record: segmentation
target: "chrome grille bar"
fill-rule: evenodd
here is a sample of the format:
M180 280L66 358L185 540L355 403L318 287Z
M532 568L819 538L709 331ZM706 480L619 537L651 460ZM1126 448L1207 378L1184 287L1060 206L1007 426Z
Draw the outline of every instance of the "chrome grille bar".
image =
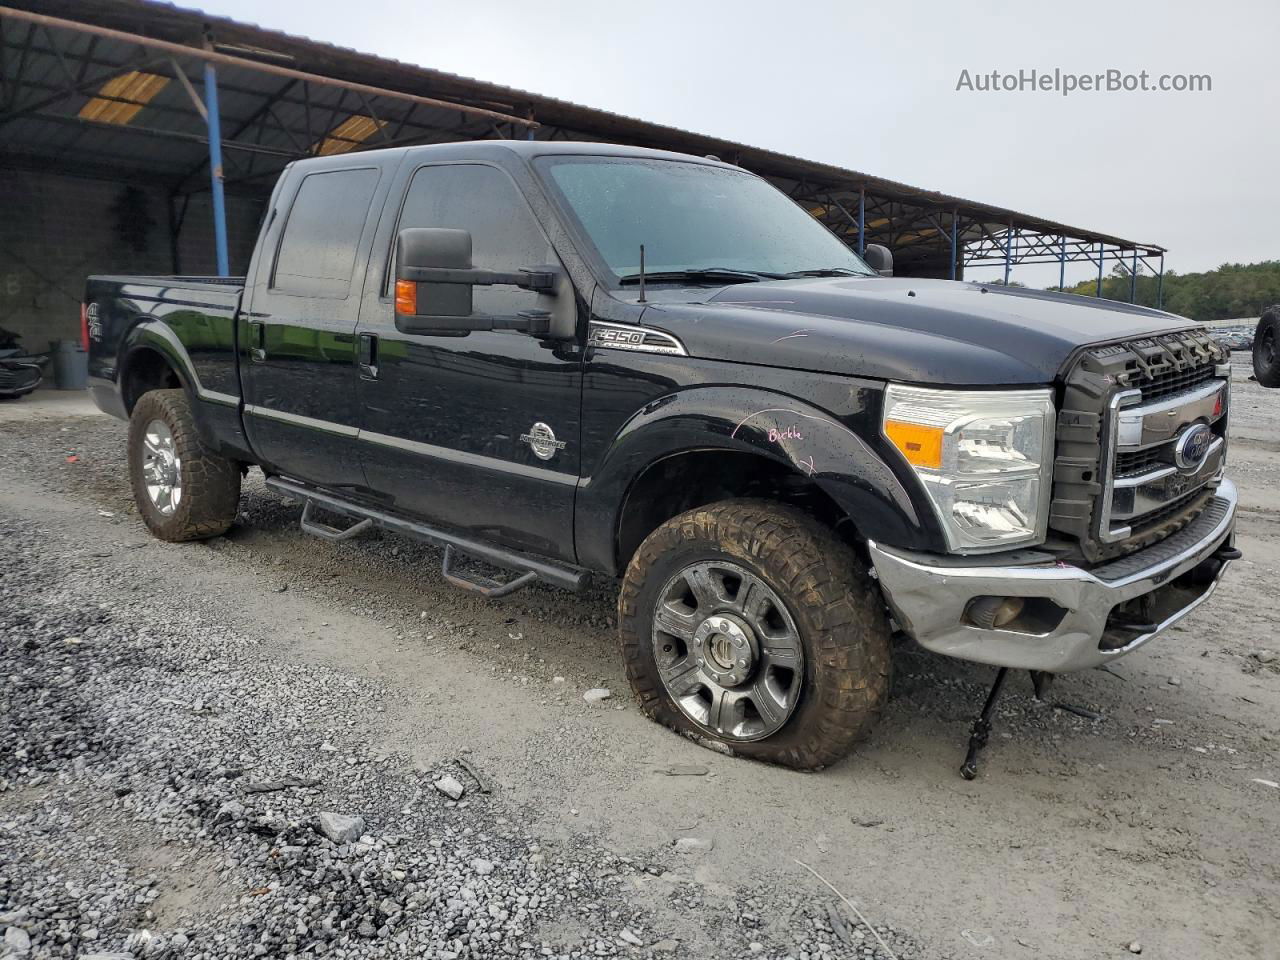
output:
M1223 380L1214 380L1191 391L1152 403L1126 407L1119 414L1117 448L1121 451L1141 450L1172 441L1186 424L1199 420L1214 424L1225 411L1225 397L1227 382Z
M1225 415L1230 381L1217 378L1179 394L1144 404L1142 389L1127 389L1114 394L1108 407L1104 462L1106 471L1100 505L1099 538L1105 542L1117 542L1132 536L1134 528L1149 516L1157 517L1170 506L1178 502L1192 503L1195 494L1216 484L1220 478L1225 455L1225 437L1215 436L1195 469L1179 469L1173 451L1183 432L1196 423L1208 424L1212 430ZM1151 458L1147 471L1117 478L1116 456L1141 451Z

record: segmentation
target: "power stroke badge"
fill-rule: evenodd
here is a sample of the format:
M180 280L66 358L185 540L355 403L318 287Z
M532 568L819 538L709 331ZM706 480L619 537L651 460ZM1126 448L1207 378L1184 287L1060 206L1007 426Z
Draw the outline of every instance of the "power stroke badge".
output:
M557 439L551 427L544 422L535 422L527 433L522 434L519 439L521 443L527 443L537 457L543 460L550 460L560 450L565 448L566 443Z

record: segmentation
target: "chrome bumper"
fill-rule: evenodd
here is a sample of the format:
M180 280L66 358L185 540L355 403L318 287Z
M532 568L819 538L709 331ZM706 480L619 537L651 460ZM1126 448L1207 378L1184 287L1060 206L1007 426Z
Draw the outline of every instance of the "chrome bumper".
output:
M1064 672L1091 668L1133 651L1184 617L1211 596L1228 562L1224 559L1213 578L1200 583L1173 583L1232 542L1238 496L1232 481L1223 479L1205 511L1184 529L1143 550L1088 570L1043 559L1045 554L1024 551L1027 563L1009 563L1017 554L980 564L971 557L948 557L893 549L873 542L869 543L872 562L886 599L899 626L926 649L968 660L1023 669ZM970 601L983 596L1042 598L1063 611L1060 621L1036 633L1026 629L983 629L965 620ZM1153 629L1140 633L1108 621L1115 606L1151 594Z

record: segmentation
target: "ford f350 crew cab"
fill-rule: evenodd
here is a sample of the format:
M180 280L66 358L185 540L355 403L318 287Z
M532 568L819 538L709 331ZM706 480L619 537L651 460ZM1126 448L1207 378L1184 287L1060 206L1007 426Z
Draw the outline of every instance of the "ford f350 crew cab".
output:
M109 276L89 278L85 305L93 397L103 410L129 421L129 463L139 512L155 536L175 541L220 535L236 517L242 472L256 464L271 487L303 502L303 529L336 540L376 525L445 546L445 576L465 588L496 597L536 580L577 589L590 573L620 578L619 631L628 674L643 710L666 725L745 755L809 769L835 761L869 730L889 695L891 628L940 653L1044 676L1102 665L1141 646L1208 598L1234 551L1235 488L1224 476L1229 378L1224 351L1189 321L1150 309L1021 289L892 276L888 250L869 247L866 261L764 180L717 160L608 145L491 141L372 151L294 162L278 180L245 279ZM513 571L506 583L466 573L460 555Z

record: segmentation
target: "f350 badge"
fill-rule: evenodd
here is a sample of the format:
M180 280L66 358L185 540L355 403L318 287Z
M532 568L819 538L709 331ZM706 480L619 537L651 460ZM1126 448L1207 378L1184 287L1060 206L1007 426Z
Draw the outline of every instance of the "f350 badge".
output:
M519 437L520 442L529 444L535 456L543 460L551 460L558 451L565 448L566 443L556 439L554 432L550 426L543 422L536 422L527 433L523 434Z

